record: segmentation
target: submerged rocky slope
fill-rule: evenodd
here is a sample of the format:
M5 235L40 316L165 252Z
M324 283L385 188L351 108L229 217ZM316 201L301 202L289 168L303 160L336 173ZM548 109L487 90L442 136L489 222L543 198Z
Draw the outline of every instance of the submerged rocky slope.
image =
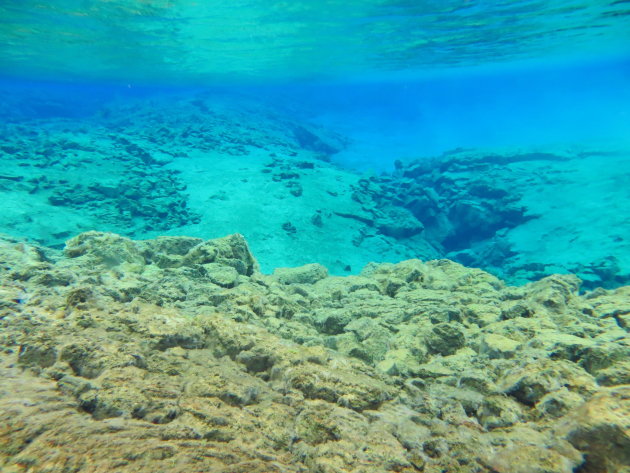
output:
M391 173L382 175L345 169L336 151L353 148L353 142L333 131L310 124L276 104L225 94L202 92L171 96L152 96L93 104L80 116L58 114L76 112L78 108L42 96L4 104L0 93L1 132L5 141L0 145L0 192L4 205L0 232L34 240L46 246L62 248L65 239L87 230L112 231L138 240L164 235L188 235L208 239L236 232L244 234L261 261L263 273L279 266L294 266L314 262L326 265L332 274L355 274L369 261L395 262L411 258L432 259L447 258L491 272L512 284L521 284L555 273L578 273L586 288L614 287L630 284L629 201L630 152L610 146L591 149L574 144L538 150L455 150L434 158L399 161ZM400 158L383 148L379 161L393 163ZM40 116L19 115L29 110L29 103Z
M135 241L111 233L87 232L69 240L62 252L7 237L0 240L0 467L3 472L262 472L474 472L513 473L581 471L591 473L630 472L630 287L577 294L581 282L574 276L554 275L522 287L508 287L493 275L446 260L410 260L395 264L370 264L357 276L333 277L319 264L280 269L263 276L243 237L237 234L214 240L180 237Z
M419 238L428 242L439 254L469 266L480 267L515 284L522 284L555 273L577 273L587 288L616 287L630 283L630 242L627 237L629 228L630 195L624 183L630 169L630 153L618 150L557 148L544 150L514 150L490 151L457 149L434 158L417 159L406 163L398 161L394 173L362 180L355 188L355 196L373 216L376 228L400 240L411 249Z

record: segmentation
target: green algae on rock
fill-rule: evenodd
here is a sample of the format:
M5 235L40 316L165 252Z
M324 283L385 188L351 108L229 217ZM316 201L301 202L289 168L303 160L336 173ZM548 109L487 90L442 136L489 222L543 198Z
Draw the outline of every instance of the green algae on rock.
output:
M209 241L178 236L136 241L109 233L89 232L70 239L62 252L10 238L0 238L0 375L0 467L3 472L244 472L514 472L627 471L630 424L627 367L630 363L630 338L625 320L630 304L630 289L597 290L581 295L576 277L555 275L521 287L508 287L493 275L446 260L368 265L359 276L328 276L324 267L315 265L262 274L242 235L235 235Z

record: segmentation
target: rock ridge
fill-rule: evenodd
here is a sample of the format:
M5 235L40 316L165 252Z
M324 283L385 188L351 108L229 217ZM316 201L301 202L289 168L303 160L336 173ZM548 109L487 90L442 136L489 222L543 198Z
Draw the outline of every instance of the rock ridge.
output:
M284 472L572 472L630 472L630 340L630 287L580 293L580 279L570 275L553 275L524 286L512 287L486 272L446 260L368 264L358 276L329 276L323 266L313 264L263 275L243 236L236 234L213 240L184 237L165 237L136 241L112 233L86 232L68 240L63 250L47 248L6 236L0 237L0 468L4 472Z

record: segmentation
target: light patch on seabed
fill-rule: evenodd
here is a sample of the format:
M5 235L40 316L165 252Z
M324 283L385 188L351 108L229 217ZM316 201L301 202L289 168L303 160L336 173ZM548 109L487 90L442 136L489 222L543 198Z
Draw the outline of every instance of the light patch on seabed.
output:
M614 254L625 273L630 272L630 241L628 237L630 226L630 188L627 184L630 180L630 153L606 156L596 155L555 164L556 174L550 175L547 182L523 196L522 202L538 217L510 231L510 240L515 244L514 248L522 261L538 261L570 268L585 262L601 260Z
M299 181L304 193L298 197L292 195L282 182L273 182L271 174L283 172L278 168L271 168L271 173L263 173L272 159L267 151L253 151L247 156L233 156L216 153L192 152L185 158L176 158L168 167L179 171L190 196L188 203L190 209L201 215L201 223L181 227L165 233L210 238L237 232L246 236L254 254L262 264L263 271L269 272L279 266L295 266L315 262L325 265L335 274L357 272L370 261L398 261L410 256L404 250L376 235L360 246L353 245L352 241L365 227L361 222L335 215L334 211L356 214L361 214L361 206L351 199L351 188L360 176L320 161L314 161L315 169L302 172ZM321 227L313 224L312 219L319 210L324 222ZM295 234L287 233L282 227L287 221L297 228ZM288 159L300 160L300 156Z

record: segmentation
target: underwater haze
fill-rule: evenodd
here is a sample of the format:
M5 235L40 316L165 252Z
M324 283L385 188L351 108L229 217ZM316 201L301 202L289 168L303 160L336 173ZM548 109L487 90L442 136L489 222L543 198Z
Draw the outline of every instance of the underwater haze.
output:
M343 472L630 473L630 1L315 0L287 1L235 0L5 0L0 5L0 471L12 473Z

